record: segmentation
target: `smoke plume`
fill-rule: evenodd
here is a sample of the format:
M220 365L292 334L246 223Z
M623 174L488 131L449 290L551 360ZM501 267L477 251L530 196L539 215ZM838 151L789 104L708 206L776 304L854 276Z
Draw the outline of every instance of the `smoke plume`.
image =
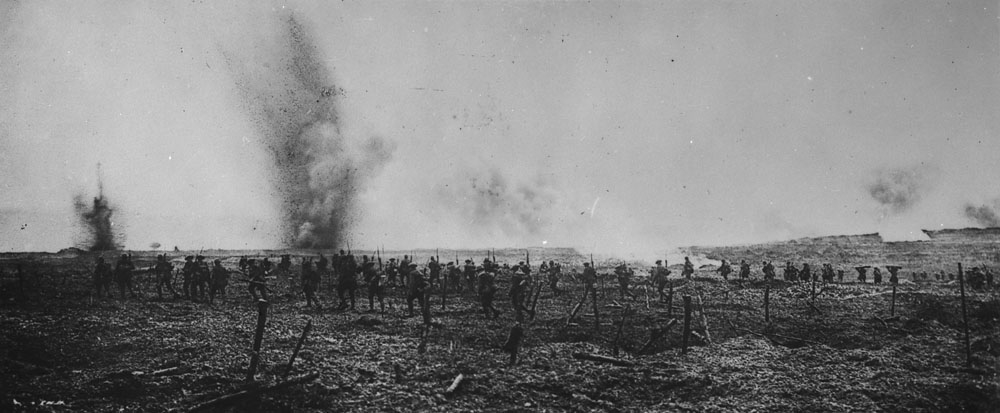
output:
M92 251L104 251L113 250L118 248L117 238L121 238L114 231L112 220L113 210L104 196L101 194L94 198L92 204L88 204L83 195L74 196L74 210L83 229L82 239L78 247Z
M241 59L228 52L223 52L244 101L244 108L265 140L276 167L275 185L282 203L284 244L306 248L338 248L342 243L355 217L358 193L370 178L390 159L395 146L379 137L352 139L344 134L339 104L344 91L335 84L333 75L307 29L291 15L281 26L284 31L276 36L281 41L271 49L264 48L264 55Z
M970 203L966 204L964 208L965 217L976 223L978 225L985 227L1000 227L1000 216L998 216L997 210L1000 210L1000 199L998 199L993 201L993 205L985 205L976 206Z
M464 180L438 190L442 205L452 205L455 213L461 216L463 220L487 233L501 233L513 239L523 239L527 236L538 235L553 224L558 196L554 184L540 176L528 181L514 182L495 167L480 171L469 171L459 174Z
M883 169L876 171L872 181L867 185L868 194L891 214L897 214L907 211L919 202L930 185L929 175L930 171L927 167L919 166L910 168L890 169Z

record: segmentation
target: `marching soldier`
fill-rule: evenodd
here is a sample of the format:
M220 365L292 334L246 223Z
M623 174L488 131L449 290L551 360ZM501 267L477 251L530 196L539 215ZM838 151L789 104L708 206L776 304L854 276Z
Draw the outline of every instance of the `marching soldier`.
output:
M550 260L548 268L548 279L550 288L553 293L553 297L561 295L562 291L558 286L558 284L561 274L561 266L553 261Z
M157 292L158 298L162 299L162 291L164 287L171 293L174 299L181 297L174 289L172 285L172 276L173 266L166 258L166 254L157 256L157 262L154 268L154 271L157 277Z
M255 259L251 259L248 261L249 267L250 278L249 280L248 289L254 301L258 301L258 291L260 294L260 298L266 301L267 299L266 275L262 266Z
M869 268L869 266L857 266L859 267L855 267L855 269L858 273L858 277L857 278L858 282L862 283L866 283L866 276L867 268Z
M224 267L220 259L215 259L213 262L213 266L210 277L208 298L210 304L213 304L215 296L224 296L226 287L228 284L229 270Z
M389 258L388 262L385 270L387 279L386 281L387 285L391 286L395 286L399 283L397 278L399 271L395 258Z
M762 271L764 275L765 280L769 281L774 280L775 276L775 268L772 263L767 261L763 261L763 266Z
M803 267L799 273L799 279L803 282L807 283L811 280L812 276L811 270L808 263L803 263Z
M337 310L344 310L349 307L345 298L345 293L351 301L349 306L351 310L355 310L355 298L357 287L357 281L356 277L357 271L357 266L352 255L343 255L340 259L340 267L338 270L338 278L337 291L338 297L341 303Z
M873 272L873 284L881 284L882 280L882 275L881 271L879 267L874 267Z
M462 278L462 272L455 264L455 262L448 262L446 269L446 274L447 282L451 285L453 289L461 294L463 285L461 278Z
M369 311L374 311L374 299L377 297L380 307L381 312L385 313L385 307L383 295L383 288L381 284L381 276L375 268L374 263L369 261L364 264L363 273L363 278L367 286L367 292L369 304Z
M126 291L127 290L133 298L137 298L133 285L132 274L134 267L130 257L123 253L116 264L114 272L114 277L124 300Z
M407 297L409 316L414 316L414 311L413 301L416 299L421 308L422 313L425 306L427 305L425 292L426 288L426 281L423 273L417 269L417 263L410 263L407 283Z
M95 286L98 298L100 297L103 290L106 296L112 296L110 289L111 280L113 279L113 274L111 265L106 262L104 257L98 257L93 276Z
M725 281L728 281L728 276L732 271L732 269L730 265L726 260L722 260L721 266L717 269L717 270Z
M892 265L886 267L890 274L889 280L890 284L894 284L892 285L898 284L899 279L898 278L898 274L899 270L903 267L897 266L890 266Z
M798 282L798 269L793 265L791 261L787 261L784 269L783 270L783 277L785 281L794 282Z
M665 299L667 295L664 291L669 282L668 278L671 271L662 265L662 261L657 259L656 266L653 270L653 281L656 285L658 296L661 301Z
M181 270L183 279L182 290L185 299L191 299L192 297L191 291L196 269L195 263L193 261L195 256L185 256L185 262Z
M466 259L463 268L463 273L469 286L469 291L474 291L476 286L477 276L477 269L475 265L471 259Z
M491 318L496 319L500 312L493 305L495 294L497 290L495 283L495 274L491 271L482 271L478 277L478 288L477 290L482 307L487 320Z
M739 275L740 279L744 279L745 280L750 278L750 272L751 274L750 266L745 260L741 260L740 267L740 271Z
M689 259L688 257L684 257L685 261L683 267L682 274L685 278L690 279L692 274L694 273L694 268L693 264Z
M623 263L616 267L614 272L615 272L619 286L621 295L623 301L626 296L632 297L634 299L637 297L629 291L629 286L631 277L634 271L627 267L627 265Z
M197 296L198 300L205 297L207 292L206 287L211 276L211 272L207 262L205 262L205 257L200 255L196 256L194 280L192 284L193 288L192 292L192 296Z
M514 271L511 277L511 284L509 294L512 305L515 311L517 321L521 321L523 318L523 312L530 311L524 306L527 292L530 287L531 281L529 276L523 272L519 265Z
M433 256L431 256L427 266L429 270L430 275L429 280L430 285L440 285L440 280L441 266Z
M313 267L313 263L310 261L302 261L301 272L301 280L303 288L303 291L307 301L306 307L311 307L314 302L317 308L322 308L315 294L319 287L321 277L319 272Z

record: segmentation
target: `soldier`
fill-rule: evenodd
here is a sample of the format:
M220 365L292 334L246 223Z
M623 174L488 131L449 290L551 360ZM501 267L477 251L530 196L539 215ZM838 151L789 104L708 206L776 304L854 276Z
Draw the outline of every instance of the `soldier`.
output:
M209 286L209 303L213 304L215 296L224 296L226 287L228 284L229 270L224 267L220 259L215 259L213 262L213 267L211 271Z
M311 307L314 302L317 308L321 310L321 306L315 295L320 283L320 274L313 266L312 261L303 261L301 271L301 280L303 288L303 291L307 301L306 307Z
M440 285L440 280L441 266L433 256L429 260L427 267L429 270L430 275L429 280L430 285Z
M843 270L837 270L837 275L839 284L844 282L845 271Z
M463 285L462 280L462 272L455 264L455 262L448 262L445 270L446 274L447 282L451 285L453 289L461 294Z
M182 290L185 299L189 299L192 298L191 290L196 268L194 261L194 256L185 256L185 262L181 270L183 279Z
M717 270L725 281L728 281L728 276L732 271L732 269L730 265L726 260L722 260L721 266L717 269Z
M788 261L783 271L783 277L785 281L792 282L798 282L798 269L792 265L791 261Z
M344 310L349 307L345 298L346 293L351 302L349 306L351 310L355 310L355 298L357 286L357 281L356 277L357 271L357 266L352 255L345 255L340 258L340 267L338 270L338 278L337 291L338 297L341 303L337 310Z
M694 267L692 262L690 261L688 257L683 258L685 261L683 265L682 276L683 276L688 279L690 279L694 272Z
M739 277L741 278L739 279L749 279L750 275L750 266L745 260L741 260Z
M384 297L381 276L376 269L374 263L369 261L364 264L362 271L363 279L367 286L367 292L369 303L369 311L374 311L374 299L377 298L380 305L380 311L384 313L385 311Z
M584 262L584 269L582 275L583 281L585 286L585 290L584 294L585 298L588 293L592 293L596 299L597 288L596 290L597 275L596 270L591 266L589 262Z
M417 263L410 263L407 283L407 299L409 314L410 317L414 316L414 311L413 301L417 299L420 306L422 311L427 304L425 292L426 288L426 280L423 273L417 269Z
M259 292L262 299L266 301L267 299L266 275L262 266L253 258L248 261L250 277L248 287L248 289L254 301L258 300L257 292Z
M803 267L799 273L799 279L803 282L807 283L811 280L812 276L811 270L808 263L803 263Z
M471 259L467 259L463 268L463 272L467 282L469 286L469 291L475 291L476 287L477 275L476 267Z
M834 280L834 275L835 275L833 267L830 263L825 263L823 266L823 279L824 283L832 283Z
M110 290L110 286L113 275L111 266L105 261L104 257L98 257L93 276L96 290L98 298L99 298L104 290L105 295L110 297L112 294Z
M621 294L623 301L627 295L634 299L637 297L629 291L629 286L631 277L633 273L633 270L629 269L626 264L623 263L616 267L614 271L618 281Z
M775 268L772 263L767 261L763 261L763 266L762 270L764 275L764 279L768 281L774 280L775 276Z
M874 267L873 272L873 283L877 285L881 283L882 281L882 275L881 271L879 267Z
M659 299L662 301L666 298L666 294L664 290L669 281L668 278L671 271L662 265L662 260L658 260L654 263L657 265L653 269L653 273L652 280L656 286Z
M195 262L195 272L192 286L193 288L191 294L199 299L201 299L207 295L206 287L211 277L211 272L207 262L205 262L205 256L197 255Z
M857 266L859 267L855 267L855 269L858 273L858 277L857 278L858 282L862 283L866 283L866 276L867 268L869 268L869 266Z
M549 270L549 264L544 261L543 260L539 268L539 274L542 275L546 275Z
M984 287L986 282L985 275L978 267L973 267L971 271L967 274L967 281L970 288L974 290L980 290Z
M128 291L133 298L137 298L133 285L132 274L134 267L130 257L123 253L116 264L114 272L114 277L124 300L126 291Z
M289 254L282 254L281 259L278 265L278 269L286 274L290 273L291 264L292 266L291 260Z
M482 307L487 320L491 318L496 319L500 312L493 306L493 302L497 288L495 284L495 274L491 271L482 271L478 277L478 288L477 290Z
M523 272L519 265L514 271L511 277L511 284L509 292L509 296L511 300L512 306L515 311L515 316L517 321L521 321L523 318L523 312L527 312L529 310L524 305L527 293L530 289L531 280L529 276Z
M392 286L396 286L399 282L397 278L399 271L395 258L389 258L388 262L385 270L387 279L386 281L387 285Z
M887 270L889 271L890 275L890 276L889 280L890 284L894 285L898 284L898 271L902 268L898 266L887 266Z
M241 256L240 261L239 259L238 267L241 272L245 272L247 268L248 264L248 261L246 256Z
M558 285L559 280L561 275L561 266L553 261L550 261L548 268L548 279L550 288L553 293L553 297L559 296L562 292Z
M157 278L157 292L158 298L162 299L162 293L163 287L166 287L167 291L171 293L174 299L181 297L174 289L172 285L172 277L173 265L165 258L167 258L165 254L157 256L157 262L154 268Z
M403 286L407 285L409 277L411 260L408 255L404 255L402 260L399 262L400 281Z

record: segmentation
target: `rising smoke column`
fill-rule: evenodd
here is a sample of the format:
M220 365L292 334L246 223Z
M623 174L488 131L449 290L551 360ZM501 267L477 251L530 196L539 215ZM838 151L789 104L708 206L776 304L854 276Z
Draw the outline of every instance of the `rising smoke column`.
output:
M931 185L932 168L921 166L909 167L911 168L881 169L876 171L872 179L868 184L866 188L870 196L883 208L890 214L898 214L908 211L921 200L925 192Z
M339 103L343 90L335 84L332 73L306 28L290 15L281 26L286 32L277 34L284 43L264 54L264 62L238 58L235 53L222 51L243 98L244 106L273 156L277 194L281 199L284 239L286 245L307 248L336 248L342 244L356 213L357 197L364 184L389 160L394 149L392 144L378 137L351 139L343 134Z
M92 251L105 251L117 249L118 245L116 240L121 237L115 233L112 220L114 210L109 204L101 189L98 196L94 198L92 204L87 203L84 196L79 194L74 197L74 211L83 229L82 240L78 247Z
M968 202L964 207L964 216L979 225L985 227L1000 227L1000 216L997 212L1000 208L1000 199L998 199L993 201L993 205L985 205L976 206Z

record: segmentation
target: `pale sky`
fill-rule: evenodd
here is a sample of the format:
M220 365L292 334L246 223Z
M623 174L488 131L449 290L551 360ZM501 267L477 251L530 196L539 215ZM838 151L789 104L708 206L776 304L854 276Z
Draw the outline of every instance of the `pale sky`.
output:
M974 226L963 214L963 205L1000 205L1000 18L996 1L858 1L407 2L103 2L7 2L0 5L0 251L59 250L79 240L72 204L74 194L97 195L97 162L127 248L144 249L155 241L169 248L280 248L280 203L266 134L256 127L234 60L250 68L255 89L281 92L288 60L286 23L291 16L308 32L337 87L341 134L351 148L376 137L391 143L392 157L362 182L349 238L354 248L569 246L591 251L642 255L677 246L733 244L821 235L879 232L892 239L910 239L922 229ZM870 190L880 179L904 186L906 205L881 205Z

